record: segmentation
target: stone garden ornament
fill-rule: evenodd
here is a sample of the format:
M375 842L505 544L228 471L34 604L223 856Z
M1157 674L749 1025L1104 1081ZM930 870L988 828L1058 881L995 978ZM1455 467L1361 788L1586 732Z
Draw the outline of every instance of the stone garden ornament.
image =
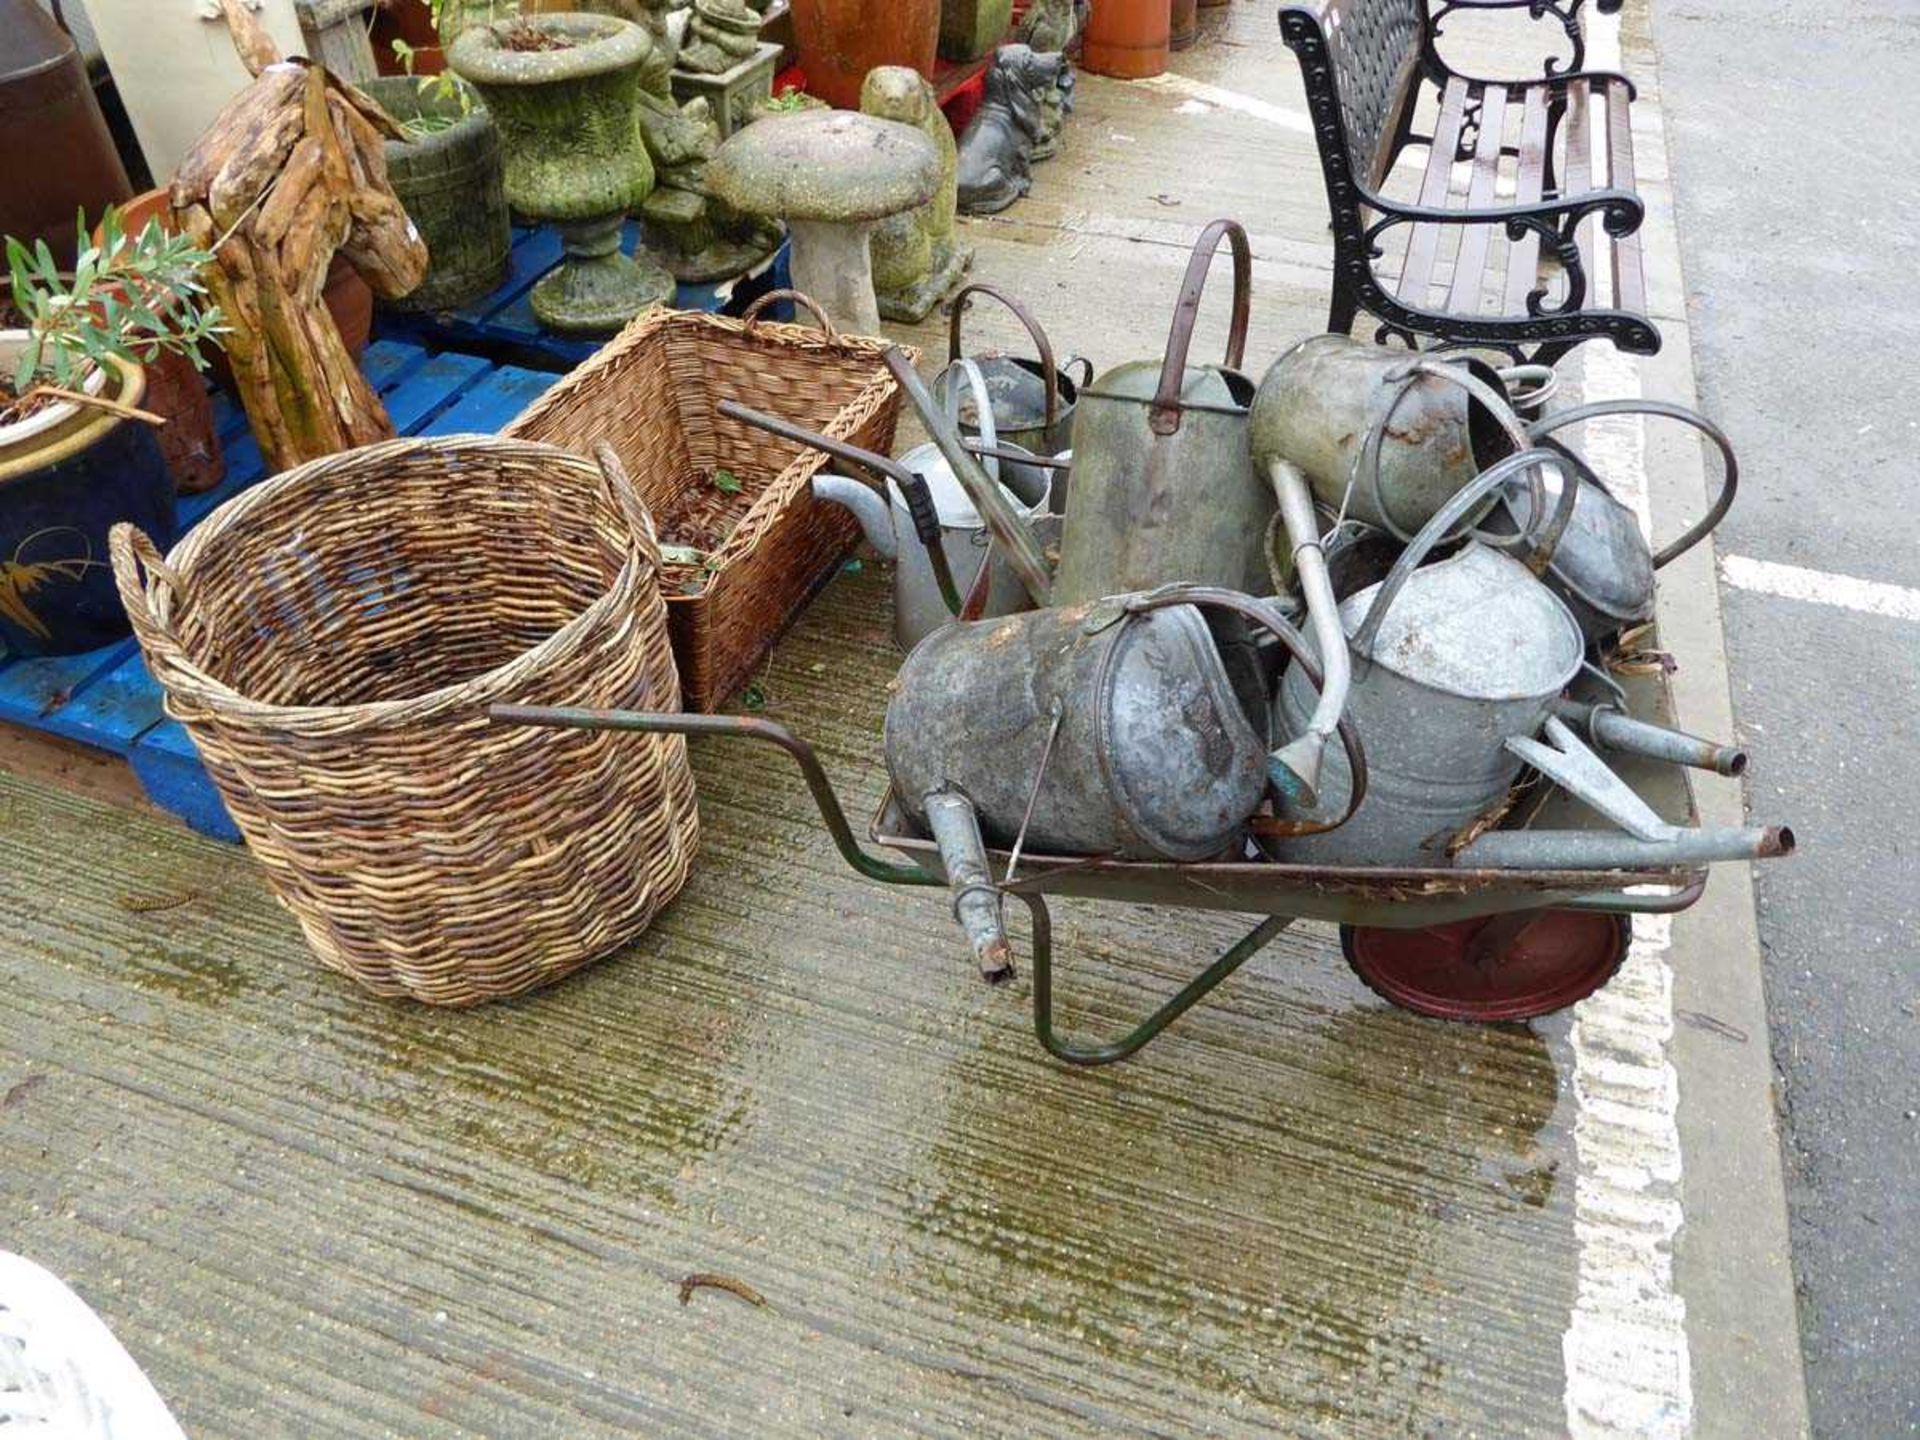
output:
M986 73L984 101L959 144L957 185L958 209L967 214L1000 212L1031 189L1031 161L1053 155L1061 117L1070 105L1071 70L1063 54L1041 54L1022 44L1002 45Z
M672 93L670 52L655 43L642 65L638 121L655 174L656 186L636 213L644 220L648 248L681 284L707 284L746 272L773 252L782 237L778 222L741 214L709 194L705 170L721 143L721 131L704 96L680 105Z
M645 307L674 297L675 277L650 257L629 258L621 252L622 225L628 212L639 209L654 189L655 175L637 122L641 71L654 49L646 28L600 13L535 14L462 30L446 52L449 66L479 92L502 134L507 201L521 214L558 225L566 252L561 265L534 286L529 301L543 326L565 333L605 333L617 329Z
M823 306L834 328L850 335L873 335L880 331L868 238L876 222L929 203L941 179L940 152L926 134L908 125L849 111L814 110L765 116L731 135L706 170L710 193L743 214L785 219L792 237L791 269L794 286Z
M720 74L753 57L758 49L762 16L741 0L694 0L691 22L677 61L679 68L696 73Z
M933 197L923 205L879 221L871 236L873 276L880 316L898 322L917 323L958 288L973 260L973 249L955 244L957 145L929 81L908 66L882 66L869 71L861 90L861 111L867 115L912 126L924 133L939 151L940 175Z

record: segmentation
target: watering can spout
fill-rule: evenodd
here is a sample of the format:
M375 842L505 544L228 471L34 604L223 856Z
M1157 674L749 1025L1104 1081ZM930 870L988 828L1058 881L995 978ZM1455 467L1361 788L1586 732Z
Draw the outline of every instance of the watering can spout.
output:
M1326 745L1337 730L1346 706L1352 677L1347 641L1312 505L1311 491L1303 471L1276 455L1267 459L1268 474L1293 553L1294 565L1324 672L1318 701L1303 733L1269 757L1269 780L1290 805L1309 807L1316 805L1320 766Z
M1310 810L1318 806L1319 773L1325 750L1326 736L1308 732L1268 755L1267 771L1269 781L1290 810Z
M841 505L854 514L866 540L886 560L898 559L890 510L878 493L866 484L849 478L823 473L815 476L811 482L812 493L817 500Z
M993 882L985 843L974 804L959 790L949 789L930 792L924 799L926 816L946 871L955 915L968 939L984 979L995 984L1011 978L1014 972L1011 944L1006 934L1001 893Z

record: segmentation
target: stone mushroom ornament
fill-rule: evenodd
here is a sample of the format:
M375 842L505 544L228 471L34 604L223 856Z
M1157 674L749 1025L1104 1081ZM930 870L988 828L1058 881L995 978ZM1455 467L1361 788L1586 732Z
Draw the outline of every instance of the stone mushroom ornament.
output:
M706 171L710 193L742 213L785 219L792 238L791 268L794 285L821 305L836 329L852 335L877 335L880 322L872 276L869 236L876 221L927 204L941 181L940 152L926 135L911 126L850 111L816 110L766 116L738 131L723 144Z

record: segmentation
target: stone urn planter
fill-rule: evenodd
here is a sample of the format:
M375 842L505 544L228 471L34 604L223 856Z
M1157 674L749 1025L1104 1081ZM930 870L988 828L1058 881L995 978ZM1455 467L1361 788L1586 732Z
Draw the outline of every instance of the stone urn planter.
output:
M499 133L488 110L469 94L464 107L461 95L405 77L380 77L360 86L410 133L406 141L387 140L385 148L391 186L429 249L428 277L412 292L387 304L396 309L418 311L451 309L490 292L504 280L511 240ZM423 121L441 128L416 130Z
M556 332L592 334L614 331L641 310L675 295L675 280L662 266L644 255L637 261L621 253L624 216L641 205L653 190L655 178L637 120L641 70L652 43L643 27L601 14L561 13L532 15L463 29L447 49L448 66L478 91L498 128L504 152L505 198L522 215L557 224L566 252L561 265L535 285L529 298L537 319Z
M839 109L857 109L863 80L869 71L881 65L907 65L931 79L940 36L942 0L887 0L882 5L869 0L793 0L791 12L801 67L807 78L807 89Z

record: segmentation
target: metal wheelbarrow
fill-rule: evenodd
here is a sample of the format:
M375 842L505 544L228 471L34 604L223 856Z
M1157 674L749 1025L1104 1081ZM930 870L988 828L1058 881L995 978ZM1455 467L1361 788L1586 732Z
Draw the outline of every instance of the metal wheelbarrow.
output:
M890 860L863 847L812 747L783 726L761 718L497 705L490 713L498 722L752 739L779 746L798 763L837 849L854 871L879 883L963 889L986 885L1021 900L1030 911L1033 1026L1040 1043L1058 1059L1076 1065L1109 1064L1135 1054L1299 918L1339 924L1347 957L1371 987L1398 1005L1455 1019L1510 1020L1561 1008L1604 984L1625 957L1631 915L1683 911L1703 894L1708 871L1704 862L1669 863L1631 868L1392 868L1287 864L1252 859L1174 863L987 851L989 875L948 876L935 841L910 823L890 790L870 825L871 840L905 858ZM1049 896L1261 915L1263 919L1122 1037L1102 1044L1066 1039L1058 1029ZM1546 916L1583 931L1570 942L1587 958L1579 971L1543 988L1517 988L1494 973ZM1651 758L1619 753L1617 772L1654 811L1678 826L1698 823L1692 787L1684 768ZM1417 978L1421 952L1452 968L1451 981L1477 965L1489 974L1485 1002L1444 1008L1420 1004ZM1550 786L1532 819L1564 831L1602 827L1605 823ZM1634 713L1670 724L1673 710L1663 675L1625 678ZM1426 936L1409 965L1366 964L1368 952L1389 950L1396 931ZM1787 854L1794 838L1781 827L1758 853Z

